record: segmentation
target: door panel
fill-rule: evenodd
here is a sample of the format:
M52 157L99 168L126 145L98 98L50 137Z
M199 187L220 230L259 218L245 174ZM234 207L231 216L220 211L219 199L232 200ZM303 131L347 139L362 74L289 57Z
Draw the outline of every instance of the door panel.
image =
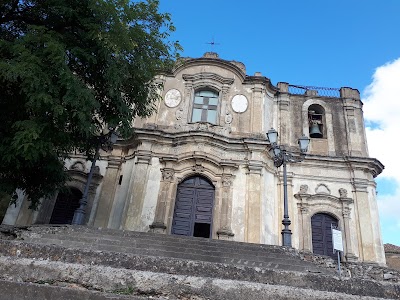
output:
M312 237L313 253L318 254L330 256L335 259L337 258L337 254L333 253L332 235L331 226L332 225L336 227L338 226L338 221L333 217L327 214L320 213L314 215L311 219L312 233Z
M72 222L75 210L79 207L79 202L82 197L82 193L78 189L74 188L71 188L65 191L60 191L57 197L56 201L50 220L49 224L71 224Z
M212 216L214 199L214 187L208 181L201 177L197 176L198 177L191 177L181 183L178 187L171 232L172 234L193 236L194 232L195 223L210 224L209 228L211 233ZM205 234L202 231L202 236ZM203 229L209 227L203 227Z

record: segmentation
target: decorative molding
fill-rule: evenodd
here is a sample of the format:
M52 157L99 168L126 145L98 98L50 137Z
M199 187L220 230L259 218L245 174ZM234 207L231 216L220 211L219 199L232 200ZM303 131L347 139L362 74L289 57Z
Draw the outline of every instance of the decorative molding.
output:
M136 155L137 159L136 164L151 164L151 152L148 152L148 154L146 150L146 153L137 153Z
M233 180L233 179L231 175L224 175L222 178L222 183L223 187L228 187L232 186Z
M183 116L183 109L182 107L180 108L175 112L176 120L182 120Z
M189 82L210 81L214 81L219 83L223 85L232 85L234 81L234 78L227 78L214 73L209 73L203 72L205 73L189 74L183 74L182 77L185 81Z
M228 240L234 236L234 234L230 228L222 228L217 231L218 239L224 240Z
M219 134L222 135L227 135L231 133L231 129L229 126L223 127L225 126L220 126L209 123L203 122L198 122L196 123L182 124L178 124L178 123L174 125L175 130L180 131L188 132L189 131L201 131Z
M340 198L347 198L347 190L343 188L341 188L337 191L339 191Z
M231 124L233 119L232 114L228 111L227 110L225 117L225 123L227 124Z
M302 194L306 194L308 190L308 185L304 185L306 184L300 186L300 188L299 193Z
M163 168L165 169L161 169L162 175L162 179L165 181L172 181L174 178L175 171L173 169L169 169Z
M321 194L330 195L331 193L331 192L327 185L320 183L322 184L318 184L315 190L316 195L317 194Z
M193 171L197 173L204 172L205 170L205 169L201 164L197 164L197 163L192 167L192 171Z
M84 172L86 171L86 163L83 161L79 160L75 162L71 165L70 170L74 170Z
M260 162L249 162L248 166L248 170L247 174L256 174L261 175L262 173L263 166L262 165Z

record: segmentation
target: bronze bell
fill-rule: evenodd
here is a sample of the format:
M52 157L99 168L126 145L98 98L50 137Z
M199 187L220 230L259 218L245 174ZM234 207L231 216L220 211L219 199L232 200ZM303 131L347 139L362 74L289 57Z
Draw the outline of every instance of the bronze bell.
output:
M310 131L310 137L313 138L322 138L323 136L323 135L319 128L319 125L314 123L315 124L312 124Z

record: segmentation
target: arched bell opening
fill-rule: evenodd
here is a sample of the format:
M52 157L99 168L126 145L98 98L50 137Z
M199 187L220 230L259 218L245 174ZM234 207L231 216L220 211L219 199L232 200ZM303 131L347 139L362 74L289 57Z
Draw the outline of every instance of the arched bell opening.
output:
M320 105L316 104L313 104L309 106L308 110L309 132L309 136L312 138L323 138L326 136L325 131L325 127L326 123L325 118L325 112L324 108Z
M212 230L213 210L215 194L215 188L211 182L204 177L195 175L188 178L183 181L178 185L172 224L171 233L172 234L207 238L211 237Z
M313 215L311 219L312 235L312 243L313 253L323 255L329 256L336 260L338 255L334 253L333 249L333 245L332 228L338 228L338 219L330 214L324 213L318 213Z
M49 224L71 224L72 222L75 210L79 207L79 202L82 197L82 193L79 189L72 187L67 188L67 189L60 191L57 197L56 201L50 220Z

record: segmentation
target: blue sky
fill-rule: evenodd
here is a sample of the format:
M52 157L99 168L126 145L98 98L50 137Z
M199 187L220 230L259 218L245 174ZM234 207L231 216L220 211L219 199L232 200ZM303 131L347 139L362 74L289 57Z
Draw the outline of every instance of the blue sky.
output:
M378 180L378 205L380 210L382 230L384 243L400 244L400 170L400 160L392 154L399 145L394 137L399 137L400 125L400 91L400 1L396 0L373 1L365 0L337 0L333 1L299 0L278 1L256 0L243 1L233 0L160 0L160 11L171 13L173 22L177 29L171 39L179 40L184 49L182 56L193 57L201 57L204 52L214 50L222 59L242 61L246 66L248 75L260 72L275 84L281 81L293 84L332 87L350 86L359 90L363 99L370 155L379 158L386 167ZM212 47L206 43L213 40L220 45Z

